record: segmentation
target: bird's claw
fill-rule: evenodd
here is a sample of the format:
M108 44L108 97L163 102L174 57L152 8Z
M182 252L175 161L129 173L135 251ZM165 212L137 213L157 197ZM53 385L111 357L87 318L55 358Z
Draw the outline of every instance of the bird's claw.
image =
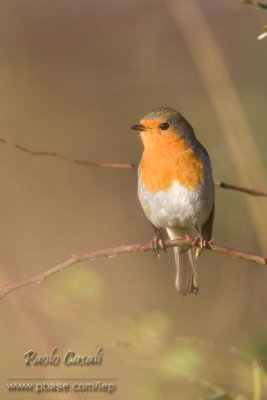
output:
M197 236L194 240L193 242L193 246L198 246L196 250L196 258L198 258L201 254L202 253L204 248L206 248L208 246L208 242L205 240L204 240L202 236Z
M166 247L164 241L156 235L155 235L151 241L153 252L154 250L154 256L159 259L161 256L160 250L166 251Z

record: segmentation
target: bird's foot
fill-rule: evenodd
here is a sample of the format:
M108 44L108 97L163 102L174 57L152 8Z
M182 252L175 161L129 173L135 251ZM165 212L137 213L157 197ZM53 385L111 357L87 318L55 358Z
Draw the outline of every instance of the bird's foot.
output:
M208 242L202 238L201 234L194 239L193 245L196 246L198 246L196 250L196 258L198 258L201 254L204 251L202 250L208 246Z
M160 250L166 251L166 247L164 241L157 235L155 235L151 241L153 252L154 250L154 256L159 259L161 256Z

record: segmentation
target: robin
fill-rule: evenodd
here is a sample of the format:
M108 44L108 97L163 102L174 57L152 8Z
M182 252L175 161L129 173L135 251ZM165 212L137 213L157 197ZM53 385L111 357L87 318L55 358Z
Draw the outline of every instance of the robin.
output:
M214 188L210 158L206 150L196 137L193 129L189 123L179 112L167 107L160 107L152 110L141 119L140 124L134 125L130 128L139 131L144 147L142 158L138 170L138 196L145 214L157 233L153 241L159 247L161 230L166 230L170 239L176 239L189 235L195 237L196 233L198 239L203 246L211 239L214 214ZM175 285L179 292L184 296L190 293L198 293L198 282L195 262L199 253L192 247L185 246L183 247L174 247L176 269L177 269Z

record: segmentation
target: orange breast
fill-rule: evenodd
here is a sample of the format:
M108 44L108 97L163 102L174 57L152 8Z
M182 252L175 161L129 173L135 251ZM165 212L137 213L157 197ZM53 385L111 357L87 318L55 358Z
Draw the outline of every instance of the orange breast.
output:
M144 133L142 137L145 147L140 168L140 175L143 182L148 189L153 192L156 192L160 190L166 191L171 187L174 180L176 180L182 185L190 190L194 190L198 186L204 182L204 165L202 159L196 154L193 151L185 140L180 137L178 139L176 134L168 134L168 136L164 135L150 136L153 133Z

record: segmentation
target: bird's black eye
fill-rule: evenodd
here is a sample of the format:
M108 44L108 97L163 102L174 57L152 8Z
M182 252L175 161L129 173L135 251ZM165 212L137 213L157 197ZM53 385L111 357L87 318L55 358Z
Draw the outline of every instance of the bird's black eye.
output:
M160 129L163 130L167 130L169 127L170 126L169 123L165 122L166 123L162 123L160 126Z

